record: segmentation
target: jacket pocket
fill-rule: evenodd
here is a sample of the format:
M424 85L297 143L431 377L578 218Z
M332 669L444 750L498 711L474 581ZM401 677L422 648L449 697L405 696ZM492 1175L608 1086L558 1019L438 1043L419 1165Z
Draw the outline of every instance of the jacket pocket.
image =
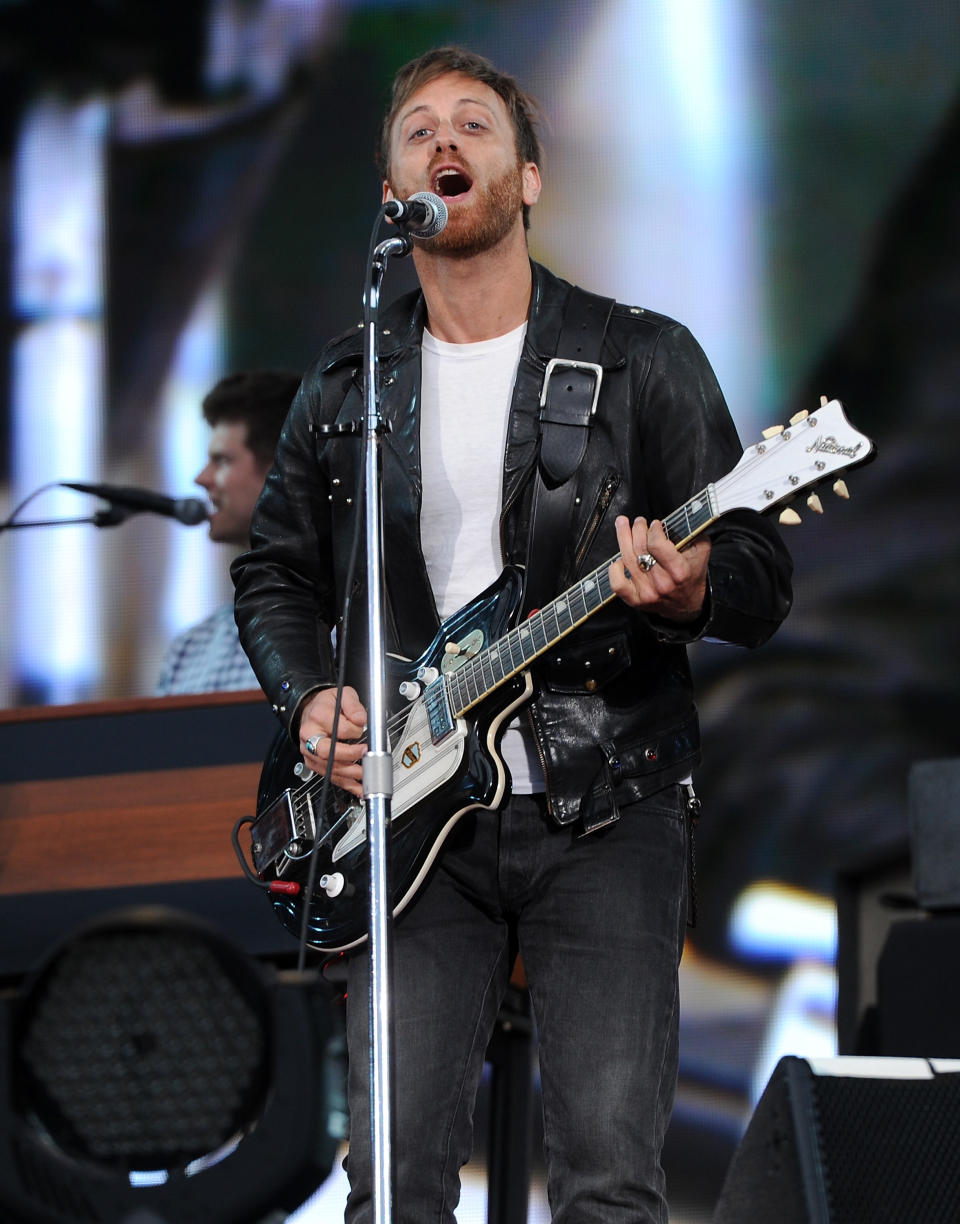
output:
M545 688L555 693L568 694L601 691L629 668L632 656L627 633L621 630L590 639L583 640L580 636L562 640L546 654L538 668L538 678Z
M681 724L665 728L641 738L623 739L616 743L610 741L599 745L604 761L605 769L613 786L625 785L633 791L633 798L641 798L676 778L677 771L686 769L698 759L700 745L699 726L696 718L687 717Z

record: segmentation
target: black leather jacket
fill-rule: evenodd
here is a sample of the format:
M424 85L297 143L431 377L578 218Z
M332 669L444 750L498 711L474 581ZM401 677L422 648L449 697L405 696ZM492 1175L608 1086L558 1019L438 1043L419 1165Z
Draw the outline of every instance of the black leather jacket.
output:
M582 817L587 828L616 816L618 808L686 775L699 758L699 735L685 644L701 636L751 647L765 642L789 611L791 562L774 525L749 509L723 516L710 529L709 593L703 616L692 626L657 620L614 600L563 640L533 667L537 691L528 709L542 754L551 812L563 824ZM364 447L356 437L321 437L318 424L363 419L362 332L358 328L329 343L305 378L291 411L254 518L251 549L233 564L240 637L264 690L294 739L304 698L337 680L329 637L342 609L348 553L357 511L357 471ZM742 450L716 380L700 347L683 325L647 310L616 304L609 323L603 353L604 380L584 459L572 477L578 486L559 591L617 554L613 520L618 513L662 518L735 466ZM430 642L440 624L420 545L419 394L424 300L416 293L403 298L381 316L382 410L391 427L383 442L388 651L416 659ZM535 263L528 329L515 383L504 463L500 534L504 563L525 561L538 439L539 399L546 363L555 353L569 285ZM364 696L365 640L362 627L352 628L344 676ZM354 606L362 612L366 600L357 586Z

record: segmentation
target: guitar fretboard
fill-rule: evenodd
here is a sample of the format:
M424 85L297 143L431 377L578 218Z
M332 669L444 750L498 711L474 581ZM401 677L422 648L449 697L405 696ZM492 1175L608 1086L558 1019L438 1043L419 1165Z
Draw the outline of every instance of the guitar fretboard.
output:
M543 608L532 613L526 620L445 677L448 699L455 717L459 717L510 678L526 668L531 662L614 598L609 579L609 566L619 558L617 554ZM680 549L717 516L713 486L709 486L663 520L663 525L668 538Z

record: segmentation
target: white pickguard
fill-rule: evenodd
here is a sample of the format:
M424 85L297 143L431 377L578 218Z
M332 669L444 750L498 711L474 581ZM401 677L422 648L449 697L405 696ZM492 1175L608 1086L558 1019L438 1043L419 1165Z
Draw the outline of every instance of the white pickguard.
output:
M457 720L452 731L437 745L432 742L425 702L418 698L408 707L406 719L392 749L394 791L390 807L392 823L425 797L439 788L455 774L462 760L469 731L468 723L462 719ZM334 863L366 841L366 821L358 818L349 830L335 845L331 857Z

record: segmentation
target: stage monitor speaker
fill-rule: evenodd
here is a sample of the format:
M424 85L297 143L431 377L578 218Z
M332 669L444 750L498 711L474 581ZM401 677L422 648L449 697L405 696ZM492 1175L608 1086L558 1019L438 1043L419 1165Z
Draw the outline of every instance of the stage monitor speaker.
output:
M885 1058L843 1058L816 1060L786 1057L777 1064L732 1161L715 1210L714 1224L955 1224L960 1217L960 1062Z
M9 1224L257 1224L283 1219L327 1178L343 1131L344 1106L338 1044L342 1034L327 987L314 975L281 973L251 961L213 928L175 910L143 907L107 914L61 944L0 1009L0 1219Z

